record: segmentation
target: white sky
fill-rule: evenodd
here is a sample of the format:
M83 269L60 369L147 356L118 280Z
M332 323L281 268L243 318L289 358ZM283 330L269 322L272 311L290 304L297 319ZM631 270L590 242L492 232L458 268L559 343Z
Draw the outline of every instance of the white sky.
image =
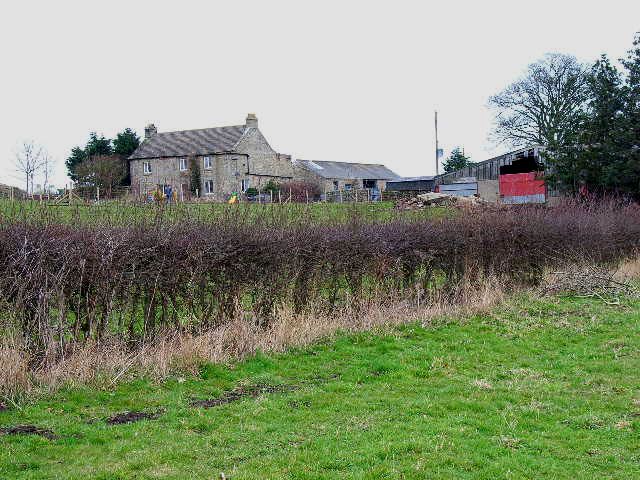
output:
M439 111L440 143L446 153L459 144L477 162L506 149L490 145L487 136L492 122L486 99L521 74L527 65L549 51L569 53L590 62L604 52L618 60L631 46L634 33L640 29L640 0L586 1L439 1L436 6L426 1L191 1L26 1L1 3L0 21L0 183L22 184L12 164L23 139L32 139L44 146L57 161L55 183L61 187L66 181L64 161L73 145L83 145L92 129L109 137L129 126L142 135L145 123L154 122L160 131L242 124L248 111L257 113L261 130L276 150L306 159L383 163L401 175L426 175L435 173L433 113Z

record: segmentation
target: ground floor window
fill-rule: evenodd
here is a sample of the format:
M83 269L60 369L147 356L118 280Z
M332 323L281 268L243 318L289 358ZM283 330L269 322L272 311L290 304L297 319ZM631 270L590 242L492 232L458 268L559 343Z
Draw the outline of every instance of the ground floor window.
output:
M363 180L363 188L368 189L374 189L377 187L377 183L375 179L367 179Z
M333 181L333 187L334 191L338 191L339 189L339 182L337 181Z
M241 181L241 188L242 192L246 192L250 187L250 179L244 179L242 180Z
M180 158L179 161L179 167L180 171L186 171L187 169L187 159L185 158Z
M351 190L353 187L354 186L350 183L345 183L344 188L346 190Z
M214 193L214 189L213 180L206 180L205 183L205 193L208 194L212 194Z
M151 163L149 162L143 162L143 173L146 174L150 174L151 172Z

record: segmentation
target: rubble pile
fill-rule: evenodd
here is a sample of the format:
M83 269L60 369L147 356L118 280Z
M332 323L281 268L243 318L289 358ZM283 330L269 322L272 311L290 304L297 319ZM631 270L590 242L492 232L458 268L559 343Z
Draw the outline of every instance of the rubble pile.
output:
M395 206L396 210L416 210L438 206L449 206L459 208L470 208L478 206L483 206L488 205L486 201L477 196L469 197L455 196L442 193L430 192L412 197L396 201Z

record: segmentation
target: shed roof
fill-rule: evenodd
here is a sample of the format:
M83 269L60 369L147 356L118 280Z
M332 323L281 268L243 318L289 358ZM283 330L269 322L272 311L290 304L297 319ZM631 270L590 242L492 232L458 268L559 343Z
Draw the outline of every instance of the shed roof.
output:
M402 182L407 182L426 181L430 181L434 180L435 176L419 176L415 177L399 177L393 181L397 183Z
M350 179L370 179L393 180L400 177L385 166L380 164L370 164L343 162L298 159L297 163L306 169L324 178L331 179L331 178Z
M232 151L242 136L245 130L245 125L210 128L157 133L150 138L144 140L129 158L134 159L180 156L198 155Z

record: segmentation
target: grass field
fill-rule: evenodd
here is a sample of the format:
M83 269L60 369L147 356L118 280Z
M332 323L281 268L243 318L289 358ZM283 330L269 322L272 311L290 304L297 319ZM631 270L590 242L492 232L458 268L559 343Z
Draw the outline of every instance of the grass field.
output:
M640 299L626 299L618 306L595 300L571 298L534 299L522 296L488 313L461 318L443 318L426 327L416 324L364 334L339 335L313 347L278 355L262 355L230 366L204 366L198 378L175 378L161 384L139 381L114 387L66 390L42 400L0 412L0 427L29 423L52 431L52 440L39 435L0 435L0 479L85 479L218 478L220 471L232 479L532 478L640 478ZM128 410L158 414L156 418L111 426L105 419ZM192 406L191 402L209 399L212 407Z
M161 208L154 204L107 202L98 205L82 204L56 206L35 201L11 201L0 198L0 220L21 220L43 221L82 224L104 223L117 224L129 224L134 222L154 220L159 216L166 220L192 219L199 221L211 221L228 217L238 220L272 222L277 224L303 222L323 223L332 222L345 223L355 219L362 221L386 221L398 219L410 219L439 218L454 214L451 208L437 207L416 211L405 211L399 212L394 209L394 202L388 201L365 203L318 203L266 204L244 203L232 205L221 203L197 203L170 204Z

